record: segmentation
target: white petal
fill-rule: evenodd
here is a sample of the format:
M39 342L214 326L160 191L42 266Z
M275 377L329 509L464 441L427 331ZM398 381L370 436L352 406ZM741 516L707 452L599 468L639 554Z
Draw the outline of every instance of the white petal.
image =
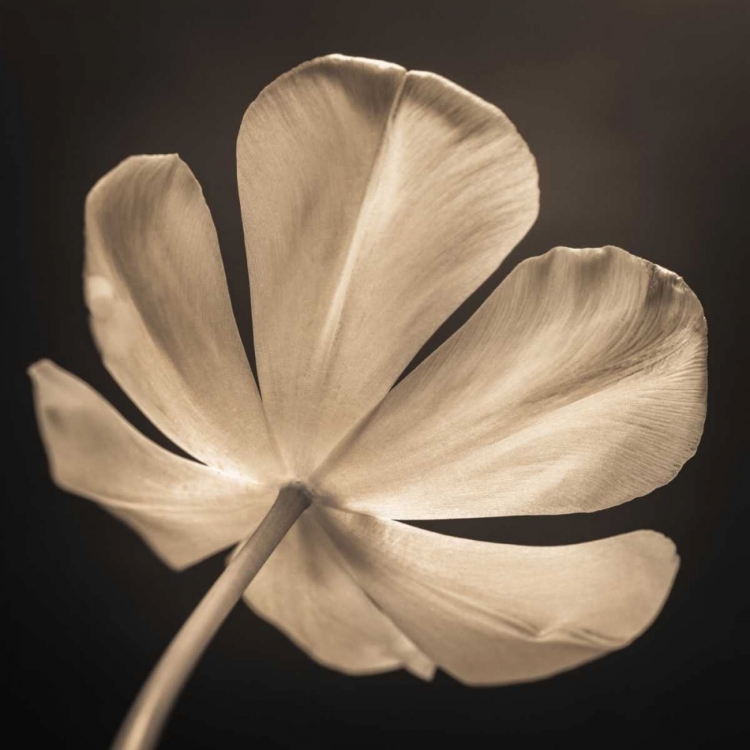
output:
M612 506L643 495L670 481L696 449L702 432L706 405L706 326L699 302L680 277L618 248L578 250L559 248L518 265L469 322L390 392L371 418L321 473L315 490L340 507L384 517L411 519L586 512Z
M218 468L261 478L279 473L278 459L270 445L265 419L256 386L234 320L214 225L200 187L187 166L175 155L130 157L100 180L89 194L86 203L86 293L93 331L108 370L143 412L171 439L195 457Z
M401 630L440 667L465 683L475 685L511 683L542 678L574 667L627 645L646 629L660 611L670 589L679 564L672 541L653 531L640 531L589 543L555 547L532 547L486 543L445 536L395 522L342 511L327 510L323 524L343 554L350 573Z
M258 372L264 403L288 463L302 479L326 456L336 442L378 402L436 327L493 271L534 222L538 207L537 173L533 157L510 121L496 108L437 75L407 71L391 64L336 55L315 60L289 72L265 89L247 111L238 139L238 176L248 257Z
M183 568L249 536L265 514L276 496L278 488L259 485L248 480L228 476L215 469L176 456L153 443L137 431L98 394L85 383L48 360L41 360L28 369L33 382L36 413L54 481L64 489L95 501L134 529L163 561L175 568Z
M351 675L369 674L391 670L404 666L422 679L431 679L435 665L415 647L372 602L344 570L340 556L316 518L318 511L312 506L293 526L246 591L245 600L257 613L283 632L315 660L323 665Z

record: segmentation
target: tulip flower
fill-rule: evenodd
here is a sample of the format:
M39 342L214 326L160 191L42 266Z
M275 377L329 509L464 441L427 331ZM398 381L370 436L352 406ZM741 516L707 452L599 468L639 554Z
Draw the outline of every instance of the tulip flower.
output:
M496 268L531 227L538 213L537 169L527 145L502 111L437 75L335 54L299 66L267 87L245 113L237 144L238 179L249 273L258 384L252 375L232 312L216 232L197 180L177 155L129 157L94 185L85 204L85 295L95 339L109 373L154 425L195 460L179 457L141 435L89 386L48 360L31 366L38 419L54 479L64 489L93 500L132 527L164 562L177 570L237 544L227 569L177 637L139 698L116 747L151 747L173 699L213 633L239 597L322 665L356 676L403 668L426 680L439 667L467 685L499 685L548 677L630 644L662 609L679 565L673 542L646 529L584 544L544 547L485 543L436 534L400 522L406 520L591 512L626 502L669 482L697 449L706 408L706 327L701 305L680 276L617 248L559 248L520 263L461 328L394 387L398 377L441 322Z

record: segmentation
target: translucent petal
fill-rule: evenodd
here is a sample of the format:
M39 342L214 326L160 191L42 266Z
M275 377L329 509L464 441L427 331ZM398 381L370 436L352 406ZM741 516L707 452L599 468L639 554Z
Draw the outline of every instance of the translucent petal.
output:
M701 305L680 277L615 247L579 250L559 248L520 264L461 329L401 382L320 471L315 489L336 506L384 517L411 519L587 512L609 507L645 494L670 481L696 449L702 432L706 405L706 328Z
M378 402L436 327L493 271L534 222L538 207L537 170L525 143L503 112L441 77L375 61L336 55L314 60L287 73L265 89L245 114L238 141L238 177L248 258L258 372L264 403L286 458L295 475L304 479L351 427Z
M662 608L680 564L673 543L658 532L640 531L589 543L555 547L532 547L487 543L450 537L418 529L398 522L330 509L321 515L325 528L344 556L348 570L368 595L435 664L469 685L493 685L539 679L567 670L627 645L646 629Z
M312 658L323 665L348 674L359 675L388 671L404 666L422 679L431 679L434 673L434 665L376 606L346 572L341 556L319 523L317 509L311 506L287 534L246 591L245 600L254 611L282 631Z
M187 166L175 155L130 157L102 178L90 192L86 204L86 254L85 287L92 329L108 370L143 412L178 445L197 458L217 468L262 479L281 473L279 460L271 446L263 410L234 319L214 226L199 185Z
M277 488L258 484L174 455L153 443L137 431L98 394L85 383L48 360L41 360L28 369L33 382L36 413L54 481L64 489L95 501L134 529L163 561L175 568L183 568L249 536L266 513L277 494Z

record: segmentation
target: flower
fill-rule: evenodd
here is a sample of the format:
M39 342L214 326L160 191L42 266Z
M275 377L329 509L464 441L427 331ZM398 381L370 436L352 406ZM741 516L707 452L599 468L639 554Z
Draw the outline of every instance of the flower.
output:
M395 380L439 324L494 270L529 229L538 212L537 170L527 146L502 111L438 76L368 60L333 55L311 61L285 74L263 91L244 116L238 140L238 176L249 271L260 397L236 328L213 223L196 179L177 155L130 157L99 181L87 198L85 288L92 329L107 369L150 421L196 460L180 458L142 436L86 384L48 360L30 367L40 428L57 484L95 501L133 527L165 562L178 570L248 537L286 483L303 482L316 497L244 594L248 604L322 664L353 675L404 667L427 680L438 666L466 684L504 684L549 676L625 646L647 628L664 604L679 564L673 543L658 532L641 531L574 546L538 547L484 543L430 533L397 520L588 512L622 503L670 481L696 449L702 431L706 397L706 327L700 303L679 276L618 249L556 249L518 265L465 325L392 389Z

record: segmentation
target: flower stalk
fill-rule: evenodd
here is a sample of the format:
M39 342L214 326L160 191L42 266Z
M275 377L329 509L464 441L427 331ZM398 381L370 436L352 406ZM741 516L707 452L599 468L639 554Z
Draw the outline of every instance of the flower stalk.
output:
M156 746L164 725L175 702L204 651L247 587L296 521L311 503L311 496L302 485L291 484L281 489L275 502L254 533L234 555L223 573L209 590L174 638L142 688L124 721L112 745L112 750L150 750Z

